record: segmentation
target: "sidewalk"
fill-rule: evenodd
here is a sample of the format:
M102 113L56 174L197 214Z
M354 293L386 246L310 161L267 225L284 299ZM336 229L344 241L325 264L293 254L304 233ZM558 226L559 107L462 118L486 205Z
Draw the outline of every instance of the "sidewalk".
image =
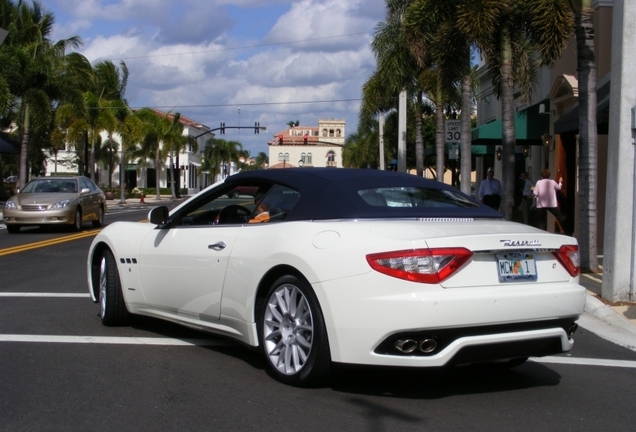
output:
M602 273L594 274L581 274L580 279L580 284L588 290L589 297L593 297L590 306L596 305L596 308L601 308L604 306L612 310L617 315L624 320L636 325L636 303L631 304L626 302L621 302L618 304L611 304L601 298L602 277ZM602 270L602 256L599 256L599 265Z
M109 209L120 208L124 208L131 205L146 205L150 208L155 206L175 204L179 204L189 198L191 196L182 196L181 198L177 198L173 199L170 195L161 195L161 199L158 200L154 194L151 196L145 196L143 204L140 198L126 198L124 203L121 203L119 198L111 200L106 200L108 210ZM0 208L2 207L2 203L0 203Z

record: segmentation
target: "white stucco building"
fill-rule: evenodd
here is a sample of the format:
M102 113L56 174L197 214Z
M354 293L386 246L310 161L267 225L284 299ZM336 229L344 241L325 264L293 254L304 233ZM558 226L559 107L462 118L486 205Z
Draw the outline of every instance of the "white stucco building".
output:
M318 126L294 126L275 134L272 140L268 142L269 150L269 168L306 167L342 167L342 152L345 142L345 120L333 119L319 119Z

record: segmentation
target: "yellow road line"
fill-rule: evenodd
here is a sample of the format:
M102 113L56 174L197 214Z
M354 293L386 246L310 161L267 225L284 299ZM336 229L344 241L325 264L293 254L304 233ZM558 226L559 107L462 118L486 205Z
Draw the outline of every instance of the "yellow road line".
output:
M44 247L67 242L83 238L90 237L97 235L102 229L94 229L67 236L52 239L28 244L13 247L2 249L0 249L0 256L2 256L26 251Z

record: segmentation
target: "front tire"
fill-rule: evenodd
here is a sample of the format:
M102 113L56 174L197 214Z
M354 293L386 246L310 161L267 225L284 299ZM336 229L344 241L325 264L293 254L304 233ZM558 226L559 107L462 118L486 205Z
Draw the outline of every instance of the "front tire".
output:
M259 327L259 338L269 372L278 380L286 384L302 387L307 387L321 385L328 377L331 365L331 360L327 334L321 311L315 294L306 282L292 275L279 278L268 291L260 312Z
M78 208L75 213L75 218L74 222L72 226L72 230L75 232L80 232L82 227L82 214L81 209Z
M8 233L13 233L11 234L18 233L20 230L20 226L18 225L6 225L6 226Z
M106 326L118 326L127 324L130 318L130 315L125 304L122 292L121 283L115 259L110 250L105 250L100 261L99 270L99 294L100 316L102 323Z

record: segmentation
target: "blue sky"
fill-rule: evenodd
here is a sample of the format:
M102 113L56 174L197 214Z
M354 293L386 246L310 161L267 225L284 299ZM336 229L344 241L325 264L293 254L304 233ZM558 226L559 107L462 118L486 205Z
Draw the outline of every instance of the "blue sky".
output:
M269 128L266 134L254 135L252 131L227 131L223 139L240 141L252 155L268 151L267 142L291 120L310 126L317 125L319 118L346 119L346 133L355 133L360 103L361 87L376 67L370 44L374 30L385 14L384 0L267 0L105 0L43 0L41 5L56 16L53 38L57 40L78 34L84 43L80 51L93 63L101 60L124 61L130 72L126 96L132 107L150 106L166 111L174 110L213 129L223 122L227 125L254 125L254 121Z

